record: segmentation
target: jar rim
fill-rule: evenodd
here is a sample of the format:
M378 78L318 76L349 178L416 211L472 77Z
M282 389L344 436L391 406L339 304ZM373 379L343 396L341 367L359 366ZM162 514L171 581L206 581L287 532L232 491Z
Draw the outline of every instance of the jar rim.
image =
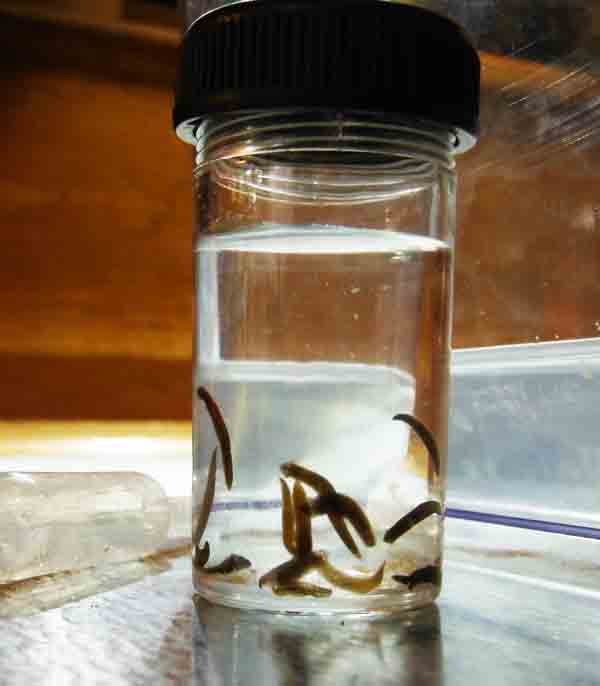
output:
M377 169L395 171L409 159L427 160L450 170L454 169L454 157L460 145L456 130L431 123L373 112L312 109L292 109L273 111L247 111L205 119L195 127L194 138L196 149L196 168L200 169L208 164L224 160L268 158L272 160L285 157L287 162L297 164L332 164L346 168L377 165Z

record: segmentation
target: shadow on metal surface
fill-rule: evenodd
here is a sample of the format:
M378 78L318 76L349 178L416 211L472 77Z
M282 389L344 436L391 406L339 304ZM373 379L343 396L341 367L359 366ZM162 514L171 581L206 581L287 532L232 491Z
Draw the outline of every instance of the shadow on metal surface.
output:
M443 659L439 610L435 605L397 617L372 620L334 616L326 618L293 616L244 611L214 606L196 596L194 600L197 613L194 634L194 683L218 686L265 684L297 685L378 684L442 686L443 680L442 667Z

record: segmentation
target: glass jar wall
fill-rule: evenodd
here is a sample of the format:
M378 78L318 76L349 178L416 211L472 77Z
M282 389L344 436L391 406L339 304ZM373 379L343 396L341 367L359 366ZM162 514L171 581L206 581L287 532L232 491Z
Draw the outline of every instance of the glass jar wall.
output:
M445 482L455 189L453 154L457 139L450 129L378 113L300 109L296 110L238 113L206 119L197 131L194 254L197 292L194 373L194 582L199 593L212 601L248 608L322 613L395 611L430 603L440 590Z

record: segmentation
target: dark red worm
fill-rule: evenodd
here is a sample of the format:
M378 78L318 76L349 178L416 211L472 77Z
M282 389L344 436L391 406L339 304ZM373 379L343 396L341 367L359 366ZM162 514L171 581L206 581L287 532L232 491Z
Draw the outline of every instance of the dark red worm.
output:
M393 420L398 420L407 423L417 434L427 448L435 473L439 476L440 472L440 463L439 452L434 437L424 424L410 414L405 414L401 413L393 417Z
M375 545L375 536L368 518L358 503L348 496L336 492L329 494L321 495L309 502L310 512L313 516L324 515L338 519L347 519L353 526L365 544L371 547Z
M217 565L209 567L204 567L201 571L205 574L212 574L216 575L220 574L227 575L250 568L252 564L249 560L242 556L234 554L227 557L224 561Z
M195 567L199 568L204 567L208 560L210 556L210 545L206 541L202 549L199 548L198 544L194 544L192 555L192 562Z
M338 495L332 484L324 477L311 470L291 462L287 462L280 466L281 471L286 477L293 478L306 484L319 493L320 496L332 497ZM337 512L330 508L330 510L319 514L327 514L332 525L334 527L340 538L352 553L358 558L363 558L346 524L343 514Z
M231 444L228 430L220 410L217 404L210 394L204 387L200 386L197 390L198 397L203 401L212 421L220 445L222 457L226 486L230 491L233 483L233 464L231 450Z
M409 512L394 524L391 528L387 530L384 536L384 541L389 544L393 543L401 536L418 524L433 514L442 515L442 509L441 504L437 501L430 500L422 503Z
M431 565L423 568L418 569L409 575L393 575L392 578L398 583L408 586L409 590L412 590L416 585L428 583L437 585L441 585L441 571L439 566Z

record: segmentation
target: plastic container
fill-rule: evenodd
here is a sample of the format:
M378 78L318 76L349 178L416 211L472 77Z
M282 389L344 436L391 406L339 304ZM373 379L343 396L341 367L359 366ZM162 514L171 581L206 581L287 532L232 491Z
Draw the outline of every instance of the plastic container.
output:
M132 560L157 552L167 541L170 522L169 503L160 485L148 476L131 472L64 473L34 472L1 472L0 480L0 585L24 579L63 571Z
M270 2L223 7L196 22L183 43L183 64L174 117L179 136L196 144L194 248L197 292L194 373L194 582L199 593L212 601L248 608L314 613L394 611L431 603L440 590L445 483L455 189L454 154L472 145L476 131L479 64L474 50L454 23L418 8L375 2L302 3ZM410 60L411 70L399 74L389 59ZM347 43L356 46L348 63Z
M451 514L462 518L600 539L600 429L596 416L596 400L600 391L600 342L589 339L464 350L453 352L449 450L450 460L448 502Z

